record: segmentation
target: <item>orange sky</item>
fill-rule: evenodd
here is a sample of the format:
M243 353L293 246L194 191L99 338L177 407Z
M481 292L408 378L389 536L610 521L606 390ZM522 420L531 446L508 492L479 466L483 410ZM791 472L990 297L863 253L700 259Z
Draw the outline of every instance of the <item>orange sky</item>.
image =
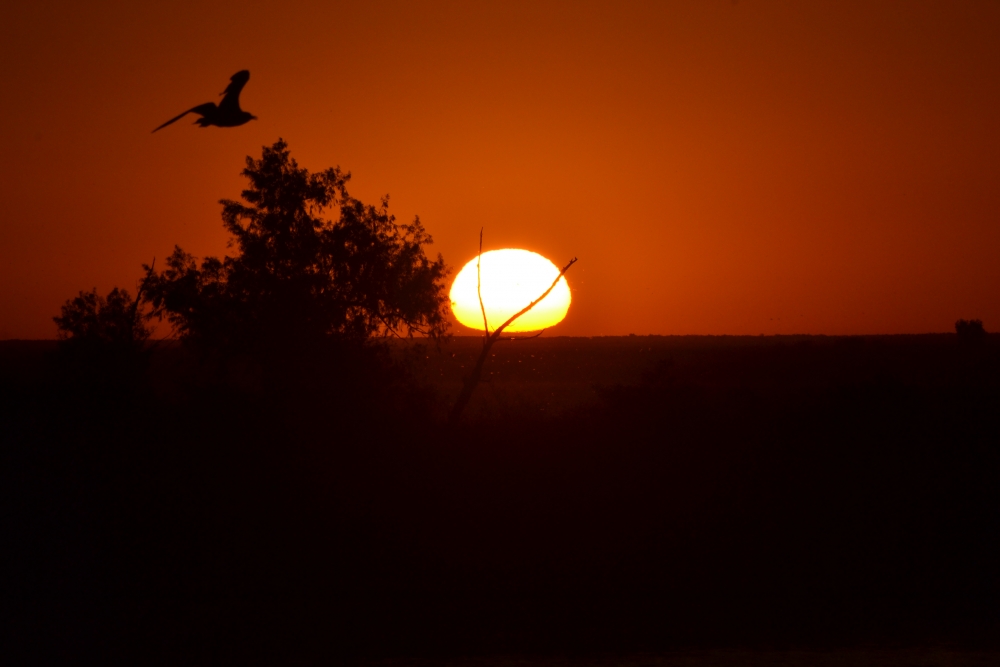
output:
M294 8L245 1L236 3L5 3L0 12L0 141L0 338L51 338L60 304L81 289L136 285L141 263L167 256L175 243L199 256L226 252L218 199L239 197L244 157L283 136L300 164L314 170L337 165L352 172L351 193L368 202L387 192L399 220L418 214L455 271L475 254L480 226L485 228L485 249L523 246L560 264L579 256L569 276L574 306L552 335L646 334L901 333L951 330L956 318L981 318L988 330L1000 330L1000 2L776 2L704 0L693 2L297 3ZM230 75L245 67L253 73L240 102L261 119L235 129L195 128L186 120L151 135L152 128L194 104L217 100Z

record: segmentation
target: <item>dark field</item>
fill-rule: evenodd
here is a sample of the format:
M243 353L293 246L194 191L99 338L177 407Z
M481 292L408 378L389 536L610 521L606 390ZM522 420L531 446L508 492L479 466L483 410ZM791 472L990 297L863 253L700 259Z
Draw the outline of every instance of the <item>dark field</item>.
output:
M398 369L367 373L352 359L332 355L284 376L263 378L236 364L226 375L173 344L154 350L146 373L91 374L65 363L52 343L0 342L4 628L28 662L162 664L323 664L374 661L416 664L991 664L1000 634L1000 338L961 342L956 335L878 337L696 337L550 338L500 343L461 425L449 430L443 419L481 343L460 337L439 349L406 342L391 349ZM497 655L563 656L534 660L461 658Z

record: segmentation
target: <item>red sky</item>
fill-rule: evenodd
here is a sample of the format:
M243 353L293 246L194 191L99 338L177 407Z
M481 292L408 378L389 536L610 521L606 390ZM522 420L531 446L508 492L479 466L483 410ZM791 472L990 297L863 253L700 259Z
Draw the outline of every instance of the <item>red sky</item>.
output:
M301 165L317 170L336 165L352 172L351 194L371 203L387 192L399 220L418 214L455 272L476 253L479 228L485 226L485 248L524 247L560 263L580 257L568 276L575 300L567 318L551 335L647 334L897 333L950 331L956 318L981 318L989 331L1000 325L1000 2L780 2L700 0L695 2L301 3L5 3L0 12L0 143L0 338L51 338L60 304L81 289L136 286L141 263L167 256L175 243L199 256L226 252L218 199L239 197L244 159L283 136ZM152 128L194 104L217 100L230 75L244 67L253 73L240 102L261 119L233 129L194 128L186 119L152 135Z

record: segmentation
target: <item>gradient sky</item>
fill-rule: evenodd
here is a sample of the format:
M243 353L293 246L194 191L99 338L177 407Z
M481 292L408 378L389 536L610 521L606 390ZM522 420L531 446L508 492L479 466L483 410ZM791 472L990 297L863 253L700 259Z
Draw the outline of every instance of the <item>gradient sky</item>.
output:
M239 197L244 159L283 136L300 164L314 171L336 165L352 172L351 194L371 203L386 192L400 221L418 214L455 272L476 253L480 226L485 228L485 249L522 246L562 263L579 256L569 275L574 307L552 335L648 334L900 333L950 331L956 318L981 318L989 331L1000 327L1000 2L784 2L701 0L693 2L258 3L254 2L141 3L17 2L0 7L0 146L0 338L52 338L60 305L80 289L136 286L142 263L169 255L175 243L199 256L226 252L218 199ZM193 116L151 135L151 129L190 106L216 100L232 74L245 67L253 73L240 102L261 120L230 129L192 127Z

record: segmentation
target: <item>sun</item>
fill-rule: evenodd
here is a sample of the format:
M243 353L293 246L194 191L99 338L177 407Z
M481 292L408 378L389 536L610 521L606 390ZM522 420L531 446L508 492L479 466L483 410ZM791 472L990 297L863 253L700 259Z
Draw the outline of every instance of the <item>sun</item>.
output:
M484 252L481 256L481 294L490 330L495 330L510 317L543 294L559 274L559 268L542 255L522 249L502 249ZM557 324L566 316L571 300L570 290L564 275L546 298L507 327L504 331L515 332L537 331ZM475 257L463 267L454 280L450 293L452 309L459 323L482 332L483 318L477 292L477 260Z

